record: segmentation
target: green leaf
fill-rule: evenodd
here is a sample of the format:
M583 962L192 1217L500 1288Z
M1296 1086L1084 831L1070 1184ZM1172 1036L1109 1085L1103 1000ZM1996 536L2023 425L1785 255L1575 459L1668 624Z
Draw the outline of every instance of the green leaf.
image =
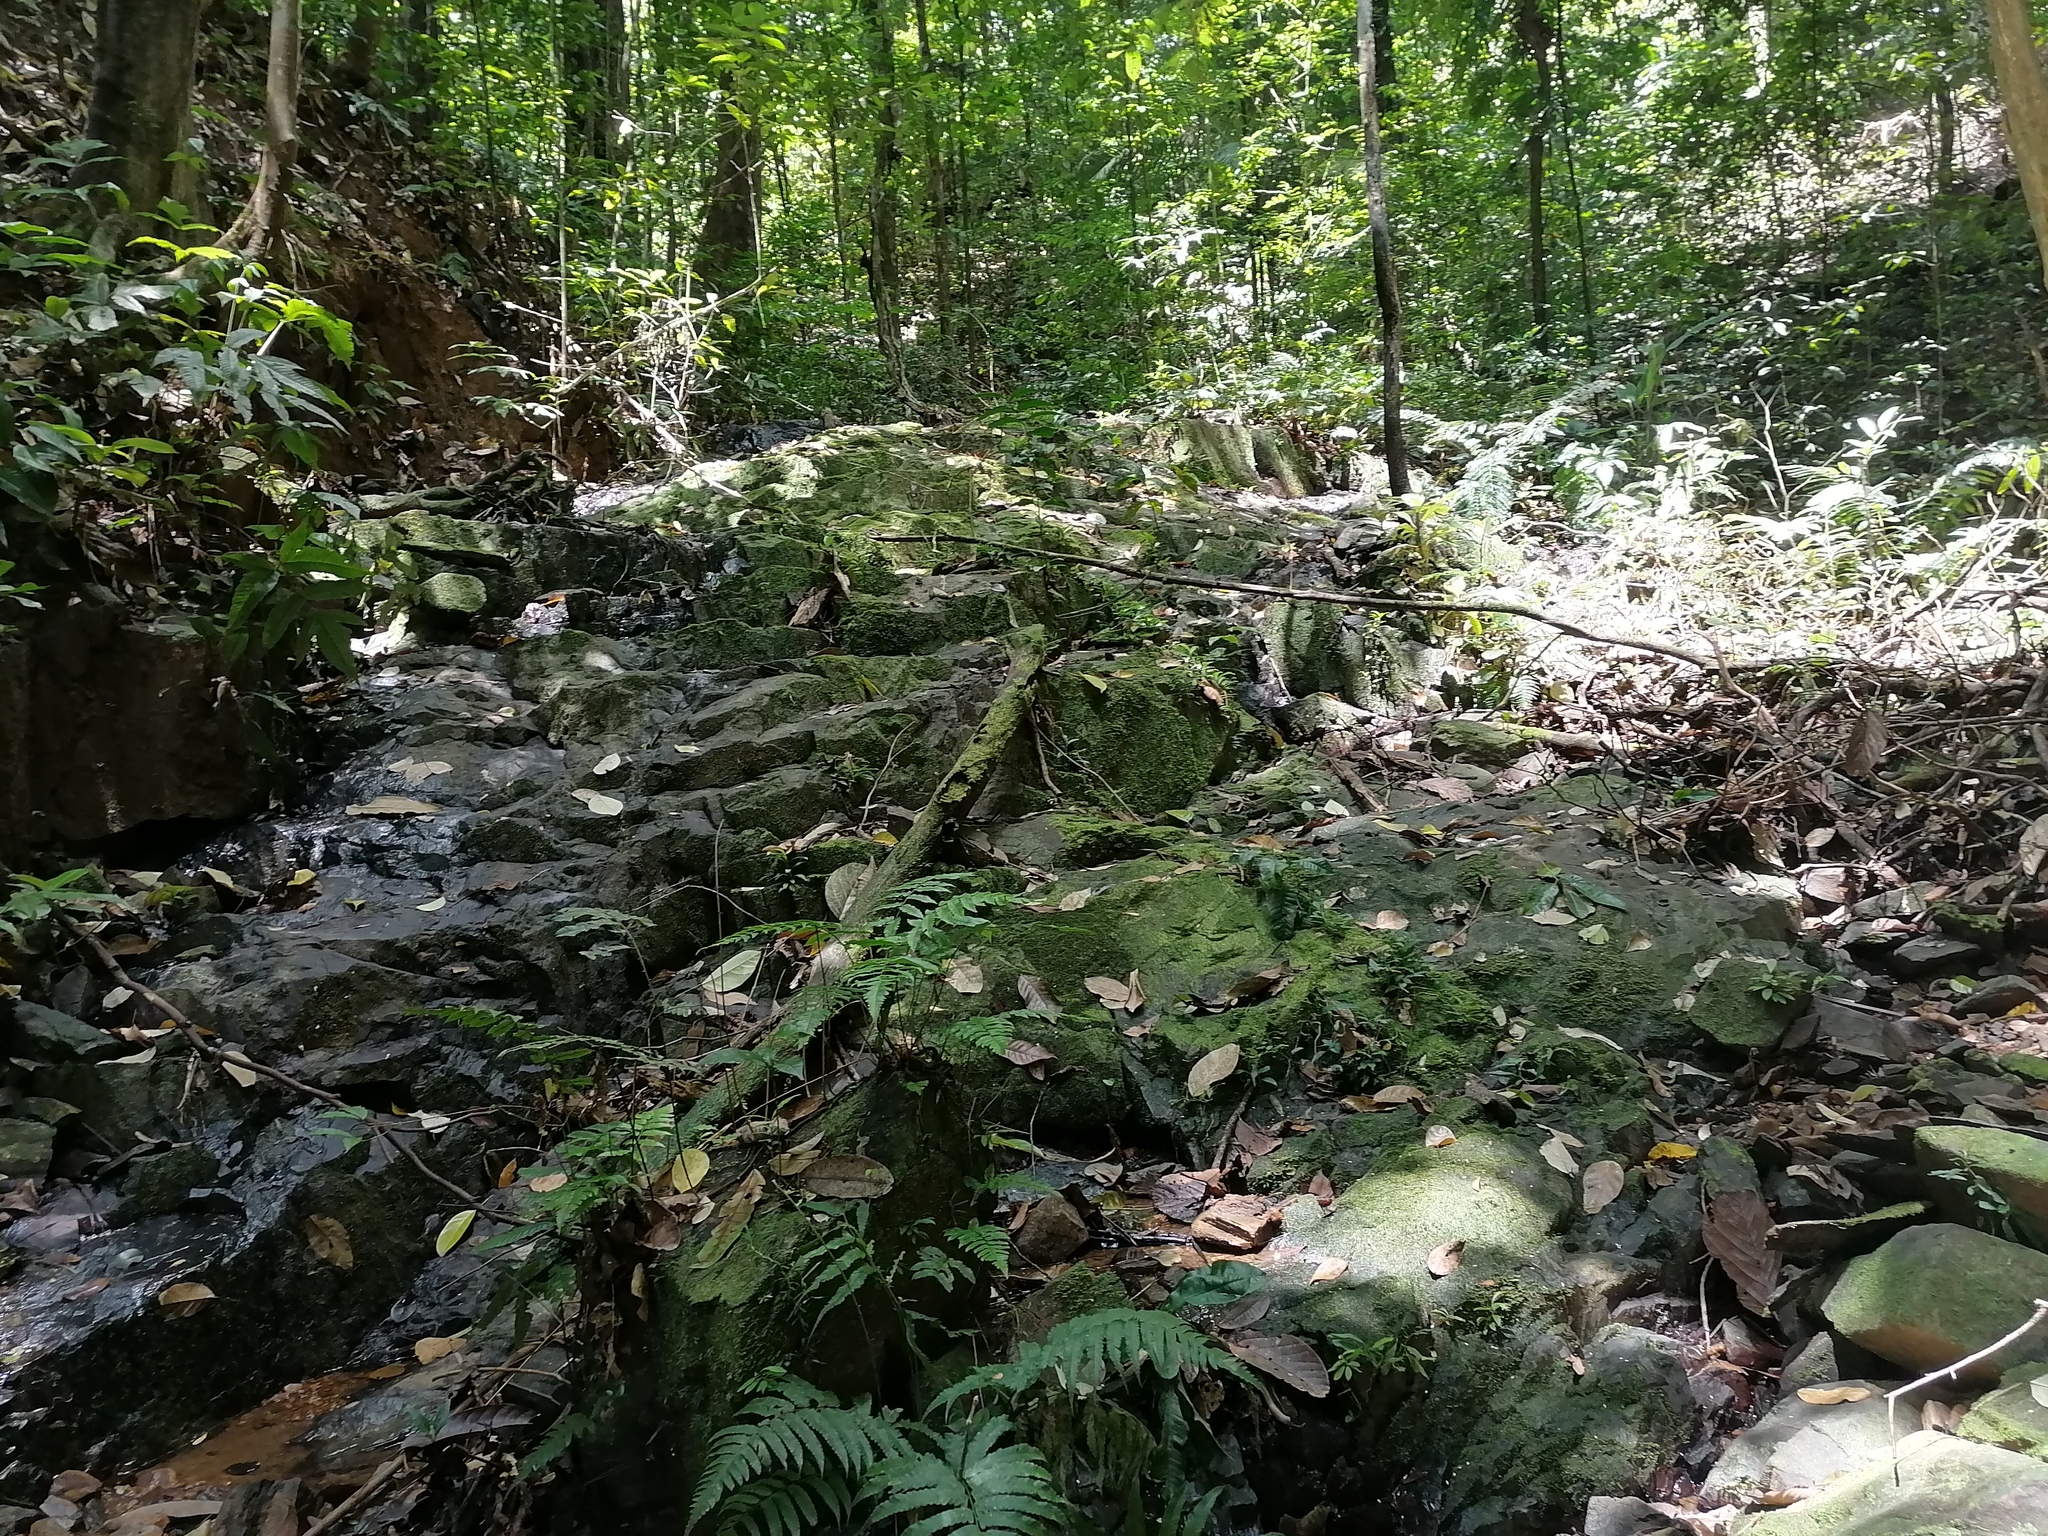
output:
M478 1214L474 1208L455 1213L444 1222L437 1235L434 1245L436 1256L445 1256L461 1243L473 1226Z

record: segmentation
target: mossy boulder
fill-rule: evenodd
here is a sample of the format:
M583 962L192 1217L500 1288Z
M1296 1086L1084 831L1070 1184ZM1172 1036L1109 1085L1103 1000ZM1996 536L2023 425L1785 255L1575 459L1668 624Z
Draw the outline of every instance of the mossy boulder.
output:
M1405 1336L1427 1311L1454 1312L1483 1284L1524 1272L1548 1251L1572 1204L1571 1185L1522 1138L1471 1125L1446 1146L1428 1147L1419 1134L1408 1145L1389 1149L1366 1175L1344 1191L1326 1217L1297 1233L1309 1255L1274 1281L1290 1328L1314 1335ZM1443 1277L1431 1276L1430 1253L1450 1242L1465 1243L1461 1265ZM1309 1288L1308 1276L1323 1258L1342 1258L1347 1268L1336 1280Z
M1913 1372L1927 1372L1943 1368L1997 1341L2029 1318L2034 1298L2048 1296L2048 1255L1963 1226L1939 1223L1911 1228L1849 1264L1824 1301L1823 1310L1831 1326L1852 1341ZM1995 1381L2000 1365L2048 1360L2048 1339L2036 1333L2013 1344L1995 1362L1970 1366L1960 1378L1966 1383Z
M2007 1374L2022 1377L1978 1399L1955 1429L1963 1437L2048 1461L2048 1401L2044 1401L2044 1390L2039 1390L2042 1373L2038 1367L2023 1367Z
M2045 1528L2041 1512L2048 1507L2048 1465L2022 1454L1935 1431L1921 1431L1901 1438L1894 1456L1842 1478L1792 1508L1764 1513L1737 1527L1741 1536L2039 1536Z
M714 669L756 663L785 661L808 656L822 643L815 631L783 625L752 625L735 619L717 619L684 626L663 637L659 646L666 660L684 669Z
M1163 669L1140 660L1106 672L1063 670L1049 676L1043 697L1054 721L1055 739L1051 770L1062 794L1074 801L1147 817L1185 806L1233 765L1232 743L1239 727L1234 711L1204 695L1200 681L1179 669Z
M2008 1203L2028 1236L2039 1246L2048 1241L2048 1142L1992 1127L1925 1126L1914 1133L1915 1160L1928 1171L1968 1170L1996 1190ZM1968 1194L1961 1186L1951 1185L1958 1209L1970 1204Z

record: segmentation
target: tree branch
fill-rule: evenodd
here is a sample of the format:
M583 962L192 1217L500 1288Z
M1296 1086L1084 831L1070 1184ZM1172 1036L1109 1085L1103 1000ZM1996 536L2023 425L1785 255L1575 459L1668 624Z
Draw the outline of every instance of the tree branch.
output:
M876 542L923 543L934 541L965 544L1032 558L1102 569L1139 581L1206 590L1225 590L1297 601L1323 602L1367 610L1462 613L1494 612L1529 619L1588 642L1611 647L1637 649L1671 657L1707 671L1717 666L1712 658L1655 640L1604 636L1530 606L1496 601L1437 601L1311 589L1286 588L1207 575L1198 577L1144 569L1112 561L1014 545L975 537L937 533L919 535L872 535Z

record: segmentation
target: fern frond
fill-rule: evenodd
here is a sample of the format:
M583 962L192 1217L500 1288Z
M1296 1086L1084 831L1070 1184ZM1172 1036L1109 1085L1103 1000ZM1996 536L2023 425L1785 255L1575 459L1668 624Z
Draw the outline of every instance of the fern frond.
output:
M997 1445L1011 1428L1008 1418L992 1417L956 1434L924 1433L932 1448L880 1462L871 1469L862 1492L882 1499L870 1518L876 1522L907 1514L925 1513L903 1531L904 1536L1052 1536L1060 1528L1067 1506L1040 1451L1030 1445Z
M1249 1381L1249 1374L1236 1358L1213 1343L1208 1336L1169 1313L1122 1308L1090 1313L1055 1326L1042 1344L1026 1346L1018 1351L1017 1369L1027 1370L1032 1381L1049 1372L1064 1386L1099 1385L1113 1373L1135 1372L1148 1363L1160 1377L1173 1378L1190 1368L1218 1370Z
M1010 1250L1010 1236L1004 1228L986 1223L977 1223L966 1227L947 1229L945 1236L970 1257L1001 1274L1007 1274Z
M742 1421L720 1430L711 1443L707 1467L694 1493L685 1531L695 1528L709 1514L746 1487L768 1478L802 1484L814 1499L829 1501L826 1481L836 1477L849 1486L865 1476L878 1461L905 1455L911 1449L890 1414L877 1412L864 1401L846 1407L806 1384L802 1394L777 1388L747 1403ZM762 1536L777 1536L764 1526Z
M804 1477L770 1474L736 1490L724 1501L717 1529L721 1536L808 1536L826 1525L845 1525L851 1521L857 1494L845 1477L833 1472Z

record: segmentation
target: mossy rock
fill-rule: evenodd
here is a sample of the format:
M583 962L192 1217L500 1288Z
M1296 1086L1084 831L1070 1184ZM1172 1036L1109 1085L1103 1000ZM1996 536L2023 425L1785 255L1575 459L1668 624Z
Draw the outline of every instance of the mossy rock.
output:
M1345 1274L1309 1291L1306 1271L1275 1278L1276 1299L1284 1308L1288 1328L1325 1337L1343 1332L1367 1339L1405 1336L1428 1310L1456 1311L1484 1281L1516 1276L1544 1255L1572 1205L1572 1188L1525 1140L1474 1124L1445 1147L1427 1148L1418 1136L1405 1146L1388 1149L1370 1171L1344 1191L1322 1221L1297 1234L1315 1255L1347 1260ZM1448 1276L1432 1278L1427 1261L1432 1251L1451 1241L1465 1242L1462 1265Z
M718 669L748 664L793 660L810 656L822 642L814 631L785 625L753 625L734 619L717 619L681 627L664 637L659 644L666 659L684 669Z
M993 590L927 601L854 595L841 604L838 620L845 650L863 656L896 656L932 652L957 642L1003 634L1013 627L1010 601L1004 590Z
M1646 1493L1652 1474L1690 1440L1694 1411L1681 1346L1660 1335L1624 1325L1607 1325L1585 1345L1557 1333L1540 1331L1512 1339L1451 1338L1440 1351L1426 1398L1395 1432L1431 1485L1431 1505L1445 1509L1444 1532L1470 1536L1512 1531L1552 1531L1575 1525L1590 1496Z
M1232 766L1232 746L1238 725L1233 713L1204 696L1199 681L1178 670L1164 670L1141 663L1117 668L1131 677L1063 671L1048 677L1044 698L1055 722L1056 743L1051 772L1062 793L1074 801L1147 817L1184 807Z
M464 618L474 617L483 613L489 605L489 595L485 583L476 576L450 571L443 571L430 576L421 583L419 591L420 600L424 606L439 613Z
M2020 1378L1978 1399L1955 1429L1962 1437L2048 1461L2048 1403L2036 1394L2036 1377L2043 1374L2039 1367L2023 1367L2014 1373Z
M809 670L857 689L862 697L879 700L905 695L926 684L944 681L957 672L956 663L943 657L930 655L868 655L846 654L818 656L809 665Z

